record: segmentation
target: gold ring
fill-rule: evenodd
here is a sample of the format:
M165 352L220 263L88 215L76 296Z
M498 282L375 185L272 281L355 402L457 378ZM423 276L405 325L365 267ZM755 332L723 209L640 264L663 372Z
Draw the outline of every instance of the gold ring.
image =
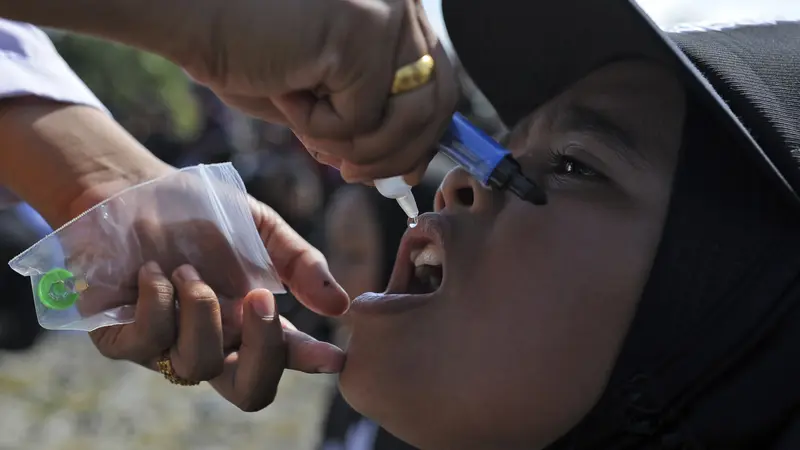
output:
M159 359L157 362L157 366L160 373L172 384L182 386L195 386L201 384L198 382L190 381L182 378L175 374L169 354L169 352L165 352Z
M433 73L435 65L434 60L430 54L426 54L416 61L402 67L396 71L391 91L393 95L404 93L418 88L429 82Z

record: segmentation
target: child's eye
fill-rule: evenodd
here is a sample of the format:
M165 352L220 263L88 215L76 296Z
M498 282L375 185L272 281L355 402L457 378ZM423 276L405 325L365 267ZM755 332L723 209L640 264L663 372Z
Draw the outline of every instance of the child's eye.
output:
M552 174L558 177L565 177L587 179L601 180L606 178L604 175L585 164L570 156L555 154L551 158L551 168Z
M601 174L587 165L571 157L564 155L554 155L552 163L552 174L559 176L564 176L584 178L594 178L603 177Z

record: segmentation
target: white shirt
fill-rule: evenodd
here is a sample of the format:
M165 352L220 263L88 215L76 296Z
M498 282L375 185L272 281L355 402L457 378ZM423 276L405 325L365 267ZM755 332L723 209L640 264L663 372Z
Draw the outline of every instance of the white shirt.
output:
M43 31L32 25L8 20L0 18L0 98L33 95L67 103L88 105L107 112L105 107L59 55L49 38Z
M8 20L0 18L0 101L4 98L24 96L36 96L66 103L86 105L97 108L108 113L107 109L59 55L48 36L40 29L32 25ZM16 201L12 195L0 185L0 208Z

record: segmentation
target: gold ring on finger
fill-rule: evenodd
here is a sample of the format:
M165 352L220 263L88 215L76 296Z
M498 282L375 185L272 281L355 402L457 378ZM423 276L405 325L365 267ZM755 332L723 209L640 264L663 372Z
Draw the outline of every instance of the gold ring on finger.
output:
M416 61L400 68L395 73L391 93L395 95L411 91L427 84L430 80L434 72L435 64L433 57L428 53Z
M172 384L182 386L195 386L201 384L198 382L187 380L177 375L174 370L168 350L158 359L157 364L158 371Z

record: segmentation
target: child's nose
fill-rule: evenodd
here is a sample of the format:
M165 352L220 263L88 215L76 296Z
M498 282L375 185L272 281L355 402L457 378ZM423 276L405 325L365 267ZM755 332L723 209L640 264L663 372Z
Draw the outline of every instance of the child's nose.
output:
M437 212L446 208L452 211L461 209L476 212L488 210L491 206L492 202L492 191L484 187L464 170L460 168L456 168L449 172L445 178L436 196L435 203L435 209Z

